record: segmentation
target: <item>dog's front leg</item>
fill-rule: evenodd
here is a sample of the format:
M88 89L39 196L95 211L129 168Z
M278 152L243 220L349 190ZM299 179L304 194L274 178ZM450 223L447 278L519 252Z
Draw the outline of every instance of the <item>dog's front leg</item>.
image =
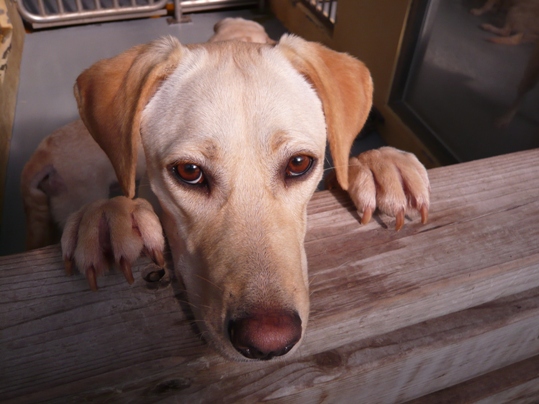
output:
M395 230L400 230L404 224L405 215L414 211L419 211L423 224L427 221L429 205L430 187L426 169L413 154L389 147L384 147L379 149L368 151L350 159L349 172L349 186L348 191L362 217L362 225L369 222L376 208L385 213L396 218Z
M165 244L161 224L150 203L143 199L130 199L123 196L110 199L101 199L86 205L78 211L72 214L65 225L61 240L62 251L67 273L72 274L74 265L84 272L92 290L97 290L97 277L102 275L112 263L120 268L130 285L134 281L131 268L134 261L143 253L147 254L160 268L164 267L163 249Z

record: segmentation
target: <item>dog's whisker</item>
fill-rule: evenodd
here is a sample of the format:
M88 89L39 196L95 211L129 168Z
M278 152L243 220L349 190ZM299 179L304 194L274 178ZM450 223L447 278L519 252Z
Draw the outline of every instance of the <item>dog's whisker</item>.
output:
M177 299L180 303L185 304L191 307L196 309L203 308L210 310L211 310L211 306L207 305L196 304L184 299Z
M309 277L309 286L311 286L315 279L320 275L317 274L315 274Z
M213 286L222 292L223 291L222 287L219 286L214 283L208 279L198 274L195 274L195 276L196 276L202 280L207 282L209 284Z
M210 333L207 331L203 331L199 333L198 334L197 336L201 339L205 341L211 341L211 337ZM207 338L206 335L210 337L210 338Z
M206 323L206 321L205 320L197 319L193 319L189 321L192 323Z
M178 299L179 302L183 304L187 304L188 305L196 308L196 305L194 303L190 302L187 300Z
M196 309L202 308L209 309L207 310L211 309L211 306L207 305L202 305L193 303L186 300L179 300L180 302L188 305Z
M326 165L330 168L333 168L333 164L331 160L330 160L328 156L325 156L324 160Z

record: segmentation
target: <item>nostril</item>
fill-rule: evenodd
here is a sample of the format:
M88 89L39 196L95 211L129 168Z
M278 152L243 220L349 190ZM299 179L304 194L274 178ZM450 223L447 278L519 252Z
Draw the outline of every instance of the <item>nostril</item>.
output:
M238 352L249 359L267 360L284 355L290 351L301 338L301 320L299 316L296 312L288 311L254 311L249 314L229 321L228 327L229 337L232 344Z

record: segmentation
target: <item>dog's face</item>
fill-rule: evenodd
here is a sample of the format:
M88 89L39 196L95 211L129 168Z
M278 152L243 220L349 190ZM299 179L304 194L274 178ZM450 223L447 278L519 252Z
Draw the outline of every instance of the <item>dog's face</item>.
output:
M114 58L100 61L79 76L75 90L81 116L92 135L109 156L126 196L134 197L136 165L139 145L143 146L150 183L164 210L162 223L203 336L226 356L235 359L268 359L291 352L303 337L309 310L307 264L303 245L306 228L306 205L321 178L326 138L329 142L338 180L343 190L348 188L348 158L351 144L364 123L371 106L372 84L368 70L358 60L296 37L286 36L275 46L237 42L215 43L185 47L170 37L147 45L136 47Z
M188 51L174 72L160 87L143 112L141 130L150 181L166 215L164 222L177 266L186 285L190 302L202 325L203 334L229 357L242 358L238 350L245 356L254 358L269 357L292 348L303 335L309 312L307 266L303 244L306 227L306 206L322 175L326 133L321 101L309 83L293 67L277 48L235 44L216 47L202 47ZM278 341L260 341L244 328L255 324ZM256 317L253 324L234 327ZM246 335L235 341L242 332Z

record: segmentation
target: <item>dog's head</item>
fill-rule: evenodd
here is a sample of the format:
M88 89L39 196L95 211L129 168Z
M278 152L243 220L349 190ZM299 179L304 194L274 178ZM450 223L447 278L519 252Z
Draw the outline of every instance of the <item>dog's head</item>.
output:
M309 312L307 264L303 243L306 230L306 206L322 175L326 140L330 146L338 181L345 190L348 186L348 156L352 142L364 123L371 106L372 84L368 71L362 63L349 56L293 36L284 36L276 46L235 42L183 46L172 37L134 48L117 57L99 62L79 76L75 89L81 116L93 136L109 156L125 194L134 197L136 157L140 143L145 153L150 183L165 213L162 220L175 262L186 286L190 302L204 336L226 356L237 359L267 359L285 354L297 346L304 334Z

